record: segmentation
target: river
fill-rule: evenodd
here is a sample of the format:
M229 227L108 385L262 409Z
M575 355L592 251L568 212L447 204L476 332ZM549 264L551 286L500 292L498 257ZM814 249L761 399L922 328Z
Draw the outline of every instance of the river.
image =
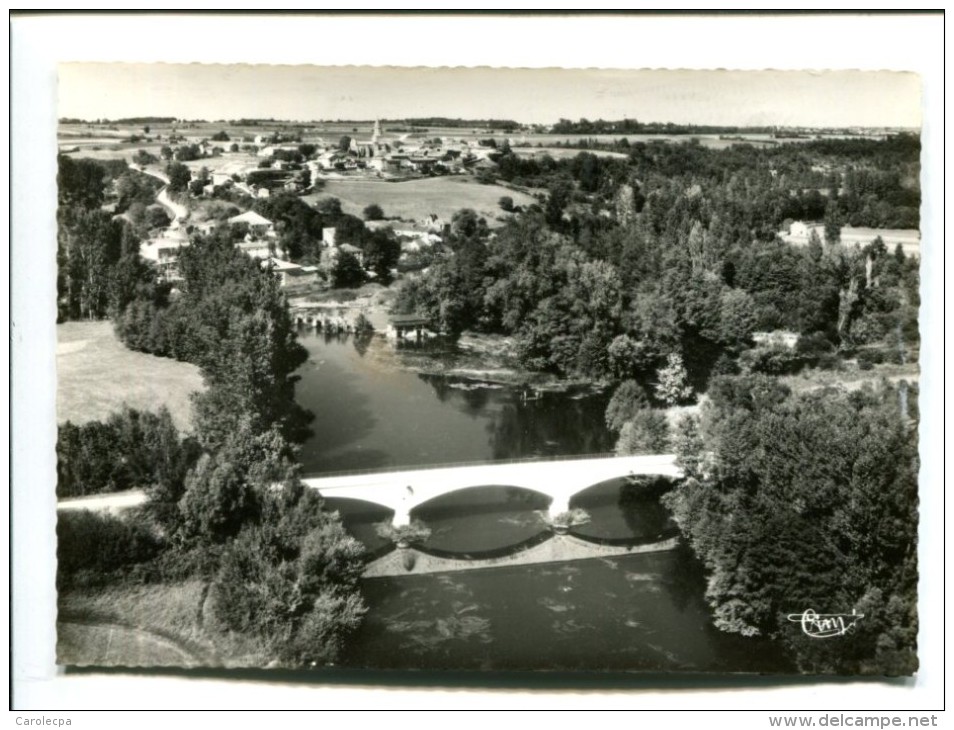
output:
M354 667L420 669L524 669L776 672L788 669L770 643L727 635L715 629L704 599L705 580L698 562L682 545L675 550L536 565L516 565L461 572L365 579L361 587L370 608L360 629L348 644L341 664ZM578 390L526 394L517 388L406 370L407 362L421 363L420 353L409 359L381 337L361 341L301 330L300 337L310 356L299 372L298 401L316 414L312 435L300 455L306 473L606 452L614 440L602 421L608 393ZM457 557L495 554L546 537L547 497L502 484L451 493L417 507L412 513L433 531L421 549ZM652 543L678 533L659 497L665 483L630 484L619 478L586 489L570 503L589 512L590 521L572 532L594 542ZM372 550L387 548L373 524L391 517L387 509L351 500L328 500L342 514L346 527Z
M614 440L602 421L609 394L580 389L565 393L543 392L527 394L503 385L410 371L404 368L404 356L382 337L360 340L353 337L327 336L302 328L299 338L309 351L309 361L298 371L297 402L315 413L314 434L305 444L299 457L306 474L345 470L483 461L571 454L590 454L611 451ZM420 360L419 352L409 352L407 359Z

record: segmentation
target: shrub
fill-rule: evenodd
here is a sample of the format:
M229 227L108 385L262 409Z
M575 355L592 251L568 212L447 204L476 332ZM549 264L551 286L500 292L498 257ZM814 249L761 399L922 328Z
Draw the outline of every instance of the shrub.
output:
M136 487L165 490L176 495L180 492L185 474L197 457L196 444L190 439L180 440L167 408L155 414L125 407L122 411L111 415L105 423L96 421L78 426L68 422L59 427L57 448L58 498L114 491Z
M796 352L803 355L818 355L833 352L834 346L825 335L819 332L809 334L800 336L797 341L795 347Z
M634 417L639 410L649 406L649 399L644 387L634 380L626 380L619 385L608 403L605 415L606 426L614 431L619 431L625 423Z
M665 413L656 409L642 408L622 426L615 450L618 455L648 454L666 453L670 447L670 438L668 422Z
M366 609L356 586L363 566L363 547L347 534L335 514L322 511L318 497L312 493L299 491L290 503L277 502L273 519L260 525L246 528L225 550L220 569L210 591L210 604L214 620L220 629L245 633L261 638L282 664L299 666L330 663L337 658L346 636L358 626Z
M369 319L361 312L356 319L354 325L355 332L358 333L364 334L373 332L374 328Z
M806 363L804 358L793 350L781 345L770 345L757 347L746 351L740 355L739 362L743 372L776 375L793 374L802 369Z
M739 371L739 367L737 361L731 357L728 353L723 352L716 360L710 372L710 377L726 375L736 375Z
M62 511L58 514L57 527L57 584L60 588L75 584L98 585L114 580L123 574L128 574L132 567L149 561L158 556L163 548L162 540L135 514L122 518L103 513L83 511Z
M820 356L816 362L816 367L823 370L842 370L842 363L841 359L837 354L829 353Z
M588 512L581 508L573 508L557 514L551 517L547 517L546 521L551 527L565 530L588 523L591 518Z
M657 397L669 405L675 405L692 397L694 391L688 382L688 375L683 363L682 356L677 353L673 353L668 356L666 365L658 370L657 375L658 381L655 387Z
M366 206L363 210L363 216L366 221L374 221L383 220L385 217L384 212L380 205L373 203Z
M375 525L375 532L382 538L398 544L408 545L414 543L424 542L431 536L431 530L423 523L417 520L413 520L410 524L404 525L395 525L389 521L384 521Z

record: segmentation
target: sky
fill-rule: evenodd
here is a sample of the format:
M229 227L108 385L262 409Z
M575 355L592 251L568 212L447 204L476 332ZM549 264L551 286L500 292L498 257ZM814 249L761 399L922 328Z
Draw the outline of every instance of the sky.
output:
M162 116L190 119L274 118L294 121L392 119L433 116L475 119L511 119L521 123L553 123L560 119L636 119L640 121L732 125L920 127L920 80L917 74L885 71L686 71L650 70L349 67L234 64L96 63L66 63L58 66L58 116L84 119Z

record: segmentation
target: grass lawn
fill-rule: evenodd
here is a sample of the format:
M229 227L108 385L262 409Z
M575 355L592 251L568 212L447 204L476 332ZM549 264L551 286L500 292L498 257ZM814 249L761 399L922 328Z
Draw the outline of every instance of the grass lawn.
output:
M531 196L496 185L483 185L466 176L445 176L400 182L389 182L369 180L328 180L322 192L303 198L310 203L328 197L339 198L344 212L361 217L365 207L373 202L379 204L387 217L418 221L433 212L448 222L454 213L463 208L471 208L486 219L489 226L501 225L496 219L507 215L500 208L498 202L502 196L512 197L515 205L523 206L536 202Z
M271 660L254 640L206 630L204 616L205 593L203 583L196 579L179 583L140 585L117 585L96 589L70 589L58 595L57 644L57 662L70 665L133 666L264 666Z
M129 350L117 340L110 321L70 322L57 325L57 418L60 423L68 420L77 424L104 419L111 413L121 409L123 403L141 410L157 411L164 404L169 410L178 429L185 431L191 430L191 409L190 394L204 388L198 368L193 365Z

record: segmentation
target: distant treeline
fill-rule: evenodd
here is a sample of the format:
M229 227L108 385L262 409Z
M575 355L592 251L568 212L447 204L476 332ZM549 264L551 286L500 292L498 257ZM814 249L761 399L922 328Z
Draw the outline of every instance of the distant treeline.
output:
M177 117L160 117L148 116L146 117L136 117L113 119L115 120L105 119L87 120L75 118L60 118L59 122L62 124L85 124L89 123L112 124L167 124L177 122Z
M781 131L778 126L747 126L680 124L669 122L642 122L635 119L610 120L581 118L577 121L562 118L549 130L555 134L774 134ZM469 119L438 117L422 117L424 118L380 119L382 123L420 127L484 128L505 131L511 131L532 126L508 119ZM169 124L173 123L194 124L211 123L204 119L185 120L171 117L145 116L114 119L101 118L92 120L65 117L58 120L62 124ZM374 120L313 120L309 122L296 122L289 120L279 120L273 118L244 118L215 121L235 126L291 125L348 124L371 124ZM782 130L783 136L796 136L789 131Z
M521 124L513 120L487 119L456 119L441 117L427 117L425 118L413 118L382 120L388 122L415 126L436 127L453 127L466 128L479 127L493 129L511 130L519 128Z
M583 118L576 122L562 118L551 128L553 134L637 134L735 134L739 133L760 134L773 133L776 128L771 126L753 127L708 125L677 124L670 122L641 122L635 119L611 120L590 120Z

